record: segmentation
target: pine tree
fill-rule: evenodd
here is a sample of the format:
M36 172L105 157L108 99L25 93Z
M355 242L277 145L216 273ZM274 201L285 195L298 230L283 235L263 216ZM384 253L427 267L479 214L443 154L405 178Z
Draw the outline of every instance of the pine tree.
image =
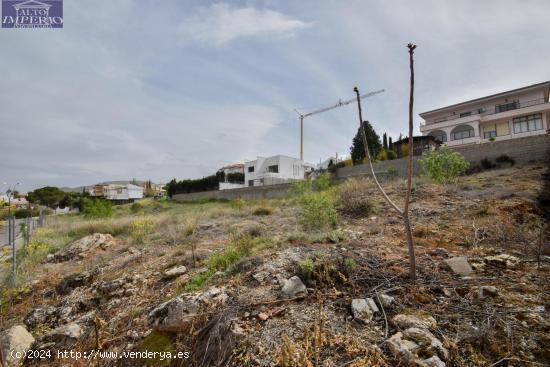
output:
M384 150L388 151L388 144L387 135L385 132L383 135L383 146Z
M380 137L376 133L369 121L363 121L367 142L371 156L375 157L381 149L382 145L380 141ZM361 164L365 156L364 145L363 143L361 129L359 128L353 140L352 145L350 148L351 157L354 164Z

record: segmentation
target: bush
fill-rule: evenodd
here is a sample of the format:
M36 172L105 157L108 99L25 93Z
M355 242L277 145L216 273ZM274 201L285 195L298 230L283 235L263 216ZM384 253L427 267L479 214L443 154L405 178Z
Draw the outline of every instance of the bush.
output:
M388 179L392 180L398 177L399 175L398 171L397 170L394 166L390 166L386 171L386 175Z
M307 193L302 198L302 204L301 223L307 226L317 228L322 228L328 226L335 226L337 223L337 214L332 196L327 193Z
M389 160L393 160L398 158L397 153L395 151L391 150L387 150L387 159Z
M328 173L324 172L318 177L313 181L313 186L315 190L321 191L326 189L331 186L330 176Z
M153 232L154 227L154 223L151 219L147 218L141 218L133 221L131 225L131 236L134 243L139 244L143 244L148 235Z
M111 202L106 200L100 199L94 199L82 198L82 213L85 217L92 218L104 218L111 217L113 213L112 204Z
M388 159L387 151L384 149L382 149L375 158L376 160L380 161L384 161Z
M419 161L423 171L428 177L436 182L443 184L456 183L459 175L463 174L469 166L469 164L460 153L443 148L432 151L422 157Z
M16 219L21 219L29 217L29 216L34 217L39 216L39 210L37 209L31 209L33 210L25 209L17 209L14 214L13 214Z
M246 204L246 203L243 199L239 198L235 199L230 201L230 207L237 210L241 210Z
M375 211L375 206L372 200L371 201L372 194L369 189L368 181L364 179L351 178L344 182L339 188L338 195L339 195L338 206L341 213L354 217L363 217L369 215Z
M303 180L300 180L293 183L293 187L292 188L293 192L299 195L302 195L312 190L312 184L311 180L307 179Z
M505 154L503 154L499 156L494 160L498 163L501 164L509 163L513 166L515 165L516 161L512 158Z
M134 202L130 207L131 212L133 213L137 213L145 207L140 203L138 202Z

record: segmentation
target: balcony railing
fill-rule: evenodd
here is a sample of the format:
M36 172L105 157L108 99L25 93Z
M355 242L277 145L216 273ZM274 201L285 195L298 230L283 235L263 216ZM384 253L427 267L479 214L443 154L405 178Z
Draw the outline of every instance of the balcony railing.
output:
M479 110L475 111L471 111L471 114L467 115L461 114L448 116L444 118L438 119L432 122L428 122L425 124L421 123L421 127L425 126L458 119L476 115L483 116L493 115L498 113L507 112L513 110L520 109L537 105L543 104L547 102L544 98L520 102L513 102L505 104L495 105L494 108L485 110L480 108Z

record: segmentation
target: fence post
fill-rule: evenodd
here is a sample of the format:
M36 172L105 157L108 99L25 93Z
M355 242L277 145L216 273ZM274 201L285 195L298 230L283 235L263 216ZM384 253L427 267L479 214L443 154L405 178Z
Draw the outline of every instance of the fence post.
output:
M16 254L16 240L15 221L15 217L11 216L10 215L9 222L9 226L10 238L12 250L12 254L13 274L13 285L16 286L17 263Z

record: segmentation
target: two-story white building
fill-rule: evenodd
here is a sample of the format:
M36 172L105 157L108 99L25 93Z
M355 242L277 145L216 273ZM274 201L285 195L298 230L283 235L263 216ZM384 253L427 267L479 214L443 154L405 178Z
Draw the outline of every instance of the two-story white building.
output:
M485 143L490 141L511 139L547 133L549 128L550 114L550 104L549 99L550 85L549 81L480 98L425 112L419 115L426 121L419 127L423 135L430 135L441 142L448 146Z
M143 187L131 184L127 184L125 185L107 185L103 187L103 195L105 199L115 201L133 201L138 199L142 199L144 195L144 189Z
M305 178L306 174L314 170L314 165L306 163L299 159L282 155L278 155L270 157L259 157L255 160L245 162L244 172L245 174L245 185L250 186L258 186L278 184L288 182L295 180L301 180Z
M239 175L243 181L244 179L244 163L234 163L236 164L226 165L220 169L224 174L224 181L219 183L219 190L223 190L239 188L245 187L245 183L239 180L235 180Z

